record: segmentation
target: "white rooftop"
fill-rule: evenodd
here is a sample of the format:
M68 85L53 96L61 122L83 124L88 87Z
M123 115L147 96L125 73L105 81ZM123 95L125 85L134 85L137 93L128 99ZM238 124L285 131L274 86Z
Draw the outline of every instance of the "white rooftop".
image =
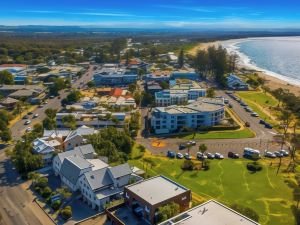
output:
M209 201L204 203L189 210L170 219L158 225L160 225L200 225L259 225L258 223L242 215L237 212L214 200Z
M158 176L151 178L134 184L126 187L126 188L140 197L149 203L153 205L169 199L188 191L188 189L163 176Z

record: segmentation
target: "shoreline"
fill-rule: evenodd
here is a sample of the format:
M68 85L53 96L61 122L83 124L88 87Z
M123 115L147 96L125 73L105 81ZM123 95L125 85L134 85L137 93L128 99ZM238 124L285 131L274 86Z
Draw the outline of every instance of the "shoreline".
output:
M236 44L248 38L242 39L233 39L225 41L218 41L203 43L201 43L189 51L189 54L195 55L198 50L205 50L211 46L217 46L221 45L226 48L228 52L237 53L239 60L237 64L238 69L241 74L246 73L255 73L266 80L266 86L273 90L279 88L288 89L292 93L298 96L300 95L300 81L289 78L271 71L265 70L256 66L250 62L249 58L242 53L238 51L235 45Z

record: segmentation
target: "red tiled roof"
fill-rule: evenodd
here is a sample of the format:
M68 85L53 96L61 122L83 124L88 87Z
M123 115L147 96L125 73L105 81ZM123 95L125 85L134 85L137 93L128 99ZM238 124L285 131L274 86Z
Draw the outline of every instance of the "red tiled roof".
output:
M0 67L27 67L27 65L23 64L4 64L0 65Z
M116 88L112 89L112 90L110 95L113 96L117 97L122 95L123 90L120 88Z

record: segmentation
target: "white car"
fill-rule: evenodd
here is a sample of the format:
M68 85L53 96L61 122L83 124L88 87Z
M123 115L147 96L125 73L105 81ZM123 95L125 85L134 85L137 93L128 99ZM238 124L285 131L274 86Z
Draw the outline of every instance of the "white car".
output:
M40 114L34 114L33 118L37 118L39 115Z
M30 128L29 126L27 129L26 127L26 132L31 132L32 130L31 126Z
M182 153L177 153L176 157L179 159L182 159L184 157Z
M267 151L265 153L265 157L272 158L276 158L276 156L273 152Z
M285 150L283 150L283 149L278 152L281 153L284 157L289 156L289 152Z
M28 119L27 122L26 120L24 124L27 125L31 123L30 119L29 121Z
M214 157L216 158L214 159L224 159L224 156L223 155L219 153L215 153Z

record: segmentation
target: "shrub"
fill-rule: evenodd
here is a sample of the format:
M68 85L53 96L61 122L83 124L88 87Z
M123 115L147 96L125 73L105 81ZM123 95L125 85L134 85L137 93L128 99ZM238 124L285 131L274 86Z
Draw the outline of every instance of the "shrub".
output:
M58 210L61 205L61 201L59 200L57 200L53 202L52 203L51 205L52 209L57 210Z
M194 163L190 160L185 160L182 165L182 167L181 165L182 170L190 170L190 171L194 169Z
M259 222L259 217L258 213L251 208L241 205L236 204L232 204L234 205L231 205L231 208L236 211L240 213L257 222Z
M50 196L52 192L52 191L50 187L45 187L42 191L41 193L42 197L46 198Z
M262 166L257 162L252 162L247 164L247 168L248 170L253 172L257 172L262 170Z
M47 187L48 183L48 178L44 177L39 177L41 178L38 178L36 185L37 186L41 188L43 188Z
M72 215L72 210L71 206L66 206L65 208L60 211L60 213L61 217L65 220L69 219Z

